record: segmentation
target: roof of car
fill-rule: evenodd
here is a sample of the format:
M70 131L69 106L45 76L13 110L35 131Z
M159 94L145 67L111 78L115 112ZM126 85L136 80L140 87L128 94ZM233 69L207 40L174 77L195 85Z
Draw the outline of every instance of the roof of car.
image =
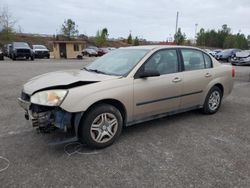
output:
M157 49L172 48L186 48L199 49L199 48L188 46L171 45L170 45L145 45L141 46L137 46L123 47L121 48L132 49L146 49L150 50Z

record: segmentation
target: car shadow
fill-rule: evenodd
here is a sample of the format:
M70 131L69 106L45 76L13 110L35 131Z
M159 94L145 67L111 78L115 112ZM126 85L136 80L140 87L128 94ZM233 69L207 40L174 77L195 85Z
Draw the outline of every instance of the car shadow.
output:
M124 127L121 135L117 142L116 146L131 138L135 135L144 135L146 131L147 132L154 132L154 130L156 130L160 128L166 128L174 124L181 122L184 122L189 119L194 117L195 116L202 116L202 115L198 110L194 110L192 111L186 112L157 119L133 125L128 127ZM44 142L46 142L48 146L53 148L53 150L57 151L59 155L59 153L63 153L67 155L67 156L71 156L77 154L86 154L88 155L97 154L101 151L106 149L93 149L86 147L86 145L81 143L74 135L74 133L66 134L64 132L60 131L53 131L55 132L48 133L41 137L42 138Z

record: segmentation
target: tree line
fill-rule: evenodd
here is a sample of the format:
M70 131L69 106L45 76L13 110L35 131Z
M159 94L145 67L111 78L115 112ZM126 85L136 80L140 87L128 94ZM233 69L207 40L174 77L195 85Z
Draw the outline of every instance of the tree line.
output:
M226 24L222 25L222 28L217 31L213 29L211 30L206 30L202 27L198 33L197 32L195 44L197 46L209 47L218 48L230 48L249 49L250 47L250 35L247 36L247 37L243 34L242 33L232 34L231 29ZM182 32L180 27L175 34L174 37L174 42L178 45L191 45L191 41L187 40L186 37L185 33Z
M206 32L204 28L201 28L199 32L197 34L197 38L196 42L197 46L215 47L220 48L231 48L248 49L250 45L250 35L247 36L247 37L243 34L242 33L232 34L231 32L231 28L230 28L225 24L221 26L223 27L217 31L215 30L207 30Z

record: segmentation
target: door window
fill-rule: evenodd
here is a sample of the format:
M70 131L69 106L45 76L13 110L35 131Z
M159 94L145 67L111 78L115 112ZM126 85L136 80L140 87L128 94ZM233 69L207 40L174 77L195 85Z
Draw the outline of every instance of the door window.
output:
M211 58L206 54L204 54L204 56L205 64L206 68L212 68L213 67Z
M174 50L161 50L152 55L149 59L144 65L144 70L155 70L159 72L161 76L162 75L167 74L174 73L178 72L178 59L176 50L172 49Z
M197 50L187 49L181 49L181 52L183 57L184 65L184 69L188 71L191 70L195 70L204 69L205 67L204 59L203 56L203 52Z

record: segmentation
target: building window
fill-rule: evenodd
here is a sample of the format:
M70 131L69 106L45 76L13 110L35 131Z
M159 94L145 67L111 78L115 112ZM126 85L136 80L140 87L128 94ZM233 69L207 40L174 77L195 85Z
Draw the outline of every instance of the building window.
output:
M74 44L74 51L79 51L79 45L78 44Z

